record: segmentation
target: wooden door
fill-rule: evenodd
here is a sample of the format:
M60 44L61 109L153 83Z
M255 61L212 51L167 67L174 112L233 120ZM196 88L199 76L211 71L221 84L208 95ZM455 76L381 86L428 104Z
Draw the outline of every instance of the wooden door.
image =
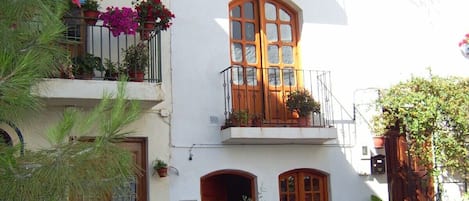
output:
M118 143L121 147L131 152L135 162L142 171L140 175L136 176L134 180L130 180L128 184L130 188L133 195L130 196L126 195L127 198L122 198L118 196L113 196L112 201L119 201L123 200L127 201L147 201L147 159L147 142L145 138L128 138L121 142Z
M119 194L119 192L112 192L112 194L108 200L111 201L148 201L147 192L147 139L145 138L129 137L131 138L126 138L122 141L117 143L120 147L125 149L131 152L133 158L136 164L140 170L140 174L136 175L135 177L130 179L128 183L122 184L125 188L129 188L129 190L125 192L127 194ZM95 137L80 137L79 140L82 141L86 141L90 142L94 141ZM81 200L83 199L76 199ZM77 200L73 199L71 200Z
M279 179L279 183L280 201L328 201L328 192L327 177L324 175L315 171L309 170L297 170L289 172L280 175Z
M400 134L398 130L391 130L386 133L385 144L387 172L388 186L388 190L390 193L389 200L418 201L429 200L433 200L435 194L434 191L432 176L428 174L424 167L418 165L418 158L410 156L407 151L407 146L408 146L405 134Z
M251 114L264 114L265 122L285 122L292 118L291 112L288 111L285 105L285 101L288 93L299 86L298 74L297 71L299 67L297 44L297 15L293 10L282 4L276 1L254 0L240 0L234 1L230 4L230 20L231 26L230 43L231 47L232 81L231 85L232 91L232 102L233 110L244 110Z

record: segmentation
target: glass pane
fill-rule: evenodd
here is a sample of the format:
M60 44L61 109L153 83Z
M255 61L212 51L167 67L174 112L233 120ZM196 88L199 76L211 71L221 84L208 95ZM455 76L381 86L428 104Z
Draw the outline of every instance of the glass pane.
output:
M231 11L231 16L236 18L240 18L241 17L240 10L240 6L238 6L234 7Z
M235 62L242 62L242 55L243 51L242 48L242 44L238 43L233 43L232 46L232 60Z
M280 84L280 71L277 66L273 68L268 68L269 84L272 86L279 86ZM294 179L293 177L289 177L288 180L288 184L290 192L293 188L294 191Z
M268 48L268 59L269 63L274 64L278 64L279 62L279 49L277 45L269 45Z
M246 73L247 85L250 86L257 86L257 73L256 73L257 71L255 67L247 67L246 69Z
M235 66L237 67L233 67L232 70L233 84L238 85L242 85L244 84L243 79L243 68L239 66Z
M304 186L305 184L304 189L306 191L311 191L311 178L309 176L305 176L304 179Z
M270 3L266 3L265 6L265 16L267 20L276 20L277 16L276 18L276 9L275 5Z
M314 191L318 191L320 189L319 184L319 179L315 178L313 180L313 189Z
M293 64L294 60L293 53L293 47L291 46L283 46L282 49L282 60L284 64Z
M254 15L253 4L250 2L248 2L244 4L244 18L250 19L254 19Z
M282 196L281 194L281 201L289 201L287 199L287 195L283 194Z
M312 201L312 194L311 193L307 193L306 195L305 193L305 201Z
M288 179L288 184L289 192L295 192L295 177L291 176L289 176ZM280 71L276 68L272 68L277 72Z
M289 42L292 41L292 37L291 26L287 24L282 24L281 26L280 24L281 37L281 41L285 41Z
M272 23L267 23L267 35L268 41L278 41L278 38L277 25Z
M321 198L320 193L315 193L314 196L314 201L321 201L320 198Z
M289 200L287 201L296 201L296 198L295 194L290 194L289 196Z
M286 22L290 21L290 16L285 10L281 9L280 10L280 20L283 21L288 21Z
M231 31L232 31L231 35L233 39L240 40L241 40L241 23L238 21L232 21Z
M255 27L254 23L245 23L245 37L247 41L255 41Z
M256 51L256 46L254 45L246 45L246 59L248 63L255 63L257 62Z
M285 178L284 180L283 178L280 182L280 186L281 192L286 192L287 188L286 189L287 185Z
M283 73L284 85L289 86L294 86L296 84L295 81L294 74L294 70L290 68L286 68L288 69L283 69Z
M136 182L136 178L131 178L129 181L124 183L119 187L113 190L112 195L112 201L132 201L136 200L137 195Z

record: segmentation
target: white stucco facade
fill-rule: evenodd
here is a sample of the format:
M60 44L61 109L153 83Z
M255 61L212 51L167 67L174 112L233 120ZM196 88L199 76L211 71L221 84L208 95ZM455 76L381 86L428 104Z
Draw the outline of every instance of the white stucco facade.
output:
M359 113L352 129L347 129L336 123L338 138L323 144L261 144L225 144L220 128L224 121L223 89L221 71L230 65L229 0L213 0L190 1L176 0L169 3L176 16L171 32L171 65L173 104L173 112L171 116L171 165L178 169L179 174L170 177L170 201L201 200L201 177L209 173L220 170L241 170L255 175L258 194L265 201L279 200L278 176L285 171L300 168L312 168L329 174L329 201L352 201L369 200L372 194L377 195L384 200L388 199L386 175L369 175L369 156L385 152L372 147L371 134L364 120L369 118L371 99L376 97L376 89L389 87L414 75L427 76L429 66L434 75L452 75L469 76L469 63L460 53L458 43L469 30L467 6L469 2L461 0L439 1L400 0L396 1L340 0L291 0L301 11L301 68L331 70L332 82L332 92L347 112L352 115L354 102ZM371 153L362 154L362 146L366 146Z

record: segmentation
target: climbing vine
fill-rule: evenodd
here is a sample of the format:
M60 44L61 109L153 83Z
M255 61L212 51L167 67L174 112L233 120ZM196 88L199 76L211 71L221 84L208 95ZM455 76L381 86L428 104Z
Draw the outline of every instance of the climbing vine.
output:
M373 122L375 132L384 134L387 129L398 129L402 134L406 134L411 156L418 159L419 164L427 168L431 172L436 173L440 170L447 171L464 175L469 169L468 151L469 135L469 80L458 77L440 77L432 75L428 78L414 77L407 81L399 83L385 90L380 94L380 98L377 102L378 108L383 111L378 115L374 117ZM439 168L435 168L437 164Z

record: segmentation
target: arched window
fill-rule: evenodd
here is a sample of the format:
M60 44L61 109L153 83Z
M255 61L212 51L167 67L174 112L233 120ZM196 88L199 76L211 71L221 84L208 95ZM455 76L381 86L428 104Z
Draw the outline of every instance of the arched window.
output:
M294 90L298 87L300 80L297 79L298 75L296 70L299 69L298 46L299 31L298 28L298 16L297 11L281 1L271 0L235 0L230 3L230 46L231 55L232 103L233 110L246 110L252 114L265 114L264 118L267 123L273 121L277 122L281 121L284 122L291 119L291 115L287 110L285 104L285 99L289 91Z
M328 201L328 182L327 175L321 172L315 170L309 169L298 169L282 173L279 177L279 193L280 201L296 201L300 200L305 201Z

